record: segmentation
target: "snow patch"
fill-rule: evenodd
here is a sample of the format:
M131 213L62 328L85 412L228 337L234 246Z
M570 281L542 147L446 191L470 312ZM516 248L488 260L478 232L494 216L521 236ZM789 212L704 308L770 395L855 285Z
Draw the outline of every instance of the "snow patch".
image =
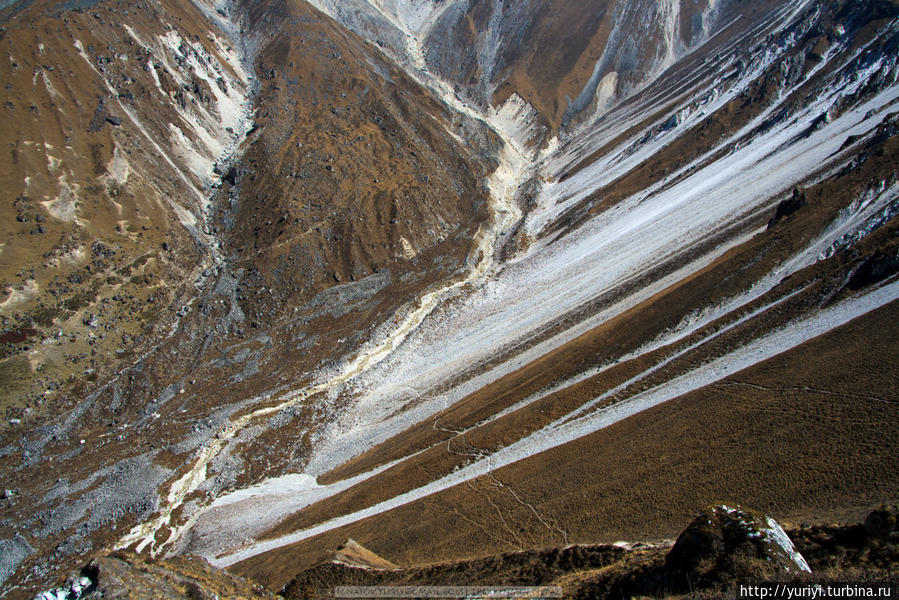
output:
M111 180L119 185L126 184L130 173L130 165L124 153L121 151L117 143L114 148L113 156L110 162L107 166L107 171Z
M619 79L619 75L617 71L610 71L603 76L598 85L596 90L591 108L591 112L596 113L604 113L609 109L616 99Z
M807 573L813 572L810 567L802 555L796 550L794 545L780 525L776 521L769 517L766 520L768 527L760 530L761 534L769 539L778 546L789 557L798 565L801 570Z
M215 162L211 156L207 155L201 154L194 143L187 137L179 127L169 122L168 127L172 137L171 145L186 163L189 169L203 185L208 185L213 174L213 166Z
M0 309L6 311L21 305L37 297L40 290L39 284L34 279L27 279L24 283L13 286L9 291L9 295L6 300L0 303Z
M77 203L77 195L78 185L68 183L67 175L64 173L58 177L58 191L57 195L54 199L42 202L40 203L50 214L54 218L61 221L70 223L75 221L76 217Z
M266 497L278 495L288 495L293 496L313 492L322 488L317 482L315 477L305 474L290 474L279 477L269 479L259 484L235 491L218 498L210 505L210 509L231 505L252 498Z
M213 168L216 162L224 161L237 150L238 145L252 125L251 77L239 53L221 37L212 32L207 35L218 56L211 54L201 42L186 39L173 29L146 41L128 25L124 25L126 32L138 43L152 52L149 71L156 87L162 94L167 95L156 71L157 66L163 67L180 86L192 87L195 81L201 81L211 93L209 108L201 102L178 103L173 101L171 105L179 114L188 131L173 123L169 124L173 145L189 170L204 187L214 183ZM201 8L211 12L227 9L227 2L203 2Z
M400 237L401 250L401 255L404 259L409 260L415 257L417 253L410 243L405 237Z
M157 72L157 66L152 60L148 60L147 64L152 78L156 87L160 93L162 95L168 98L168 96L163 88Z
M539 124L539 114L535 108L515 92L498 108L490 107L486 120L493 127L500 132L507 142L512 144L519 153L525 155L532 155L533 153L530 149L541 139L546 132L545 127Z
M48 92L52 97L61 98L62 96L50 81L45 71L41 69L41 74L42 80Z

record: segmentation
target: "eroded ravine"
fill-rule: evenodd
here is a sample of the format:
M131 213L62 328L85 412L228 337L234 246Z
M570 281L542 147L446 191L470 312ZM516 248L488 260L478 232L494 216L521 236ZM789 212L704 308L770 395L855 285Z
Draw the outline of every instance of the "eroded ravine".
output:
M288 394L275 406L265 406L233 420L204 446L185 474L169 488L158 517L135 528L120 541L121 547L134 545L141 550L148 548L154 553L174 548L204 511L197 509L187 522L180 522L174 517L190 496L207 478L207 466L226 449L232 439L256 420L310 400L313 396L338 389L363 374L368 373L396 351L444 301L466 287L490 279L497 248L504 235L521 217L515 202L516 191L531 173L536 161L513 132L522 130L501 122L499 110L481 114L456 98L447 84L426 71L418 71L413 76L460 113L492 125L504 142L499 166L490 178L489 220L478 230L469 259L470 267L465 276L427 293L400 310L394 328L353 357L337 374L317 383ZM776 169L765 169L766 161L774 161L768 154L753 155L750 150L761 152L774 142L782 141L785 155L795 161L784 161L807 175L815 171L818 162L812 160L816 152L800 153L804 147L819 146L814 149L826 160L831 150L837 153L845 134L862 134L872 123L865 110L852 117L838 119L805 142L789 145L778 136L790 138L800 128L777 128L737 155L743 162L734 158L720 161L731 165L732 179L739 180L755 173L776 173ZM626 202L621 210L619 238L626 240L625 234L647 229L650 222L657 223L659 218L670 216L673 207L678 207L680 219L672 220L670 232L689 231L698 236L704 232L694 221L701 218L713 223L742 214L739 207L721 214L719 219L700 210L704 205L691 195L689 179L675 186L661 190L657 198L634 197L631 212ZM570 299L582 293L585 298L594 297L602 282L610 289L621 281L605 281L610 256L615 257L619 245L611 246L612 240L604 240L609 250L603 261L595 260L596 269L579 273L570 269L570 255L587 265L597 239L584 239L583 246L546 263L545 307L547 318L558 318L560 301L555 297L562 284L570 284L565 288ZM504 454L511 462L571 440L569 426L547 428L538 443L515 447L526 450L517 456L510 450ZM796 174L790 174L788 179L763 180L767 196L750 198L753 208L762 211L769 202L798 179ZM803 339L800 334L809 322L797 321L791 335L776 339L758 339L772 343L760 349L762 355L775 353L794 346ZM457 483L457 479L452 478L433 482L410 496L396 497L391 503L372 508L382 511ZM644 246L659 255L674 246L661 244L656 249L650 236L631 236L650 243L636 246L634 251L623 257L634 259L634 264L641 267L649 255L643 252ZM669 390L661 389L651 402L663 402L679 389L673 380ZM482 472L489 472L501 464L487 459L486 464L468 473L473 477ZM849 315L869 310L871 305L861 302L846 306ZM590 418L577 419L587 433L602 425ZM881 109L895 100L894 94L886 93L873 108ZM895 288L891 286L889 296L879 297L874 304L895 299ZM374 513L364 511L353 515L357 520ZM719 360L729 359L736 365L738 356L731 354ZM622 408L617 419L634 413ZM509 303L506 313L511 312L521 304ZM478 340L485 349L496 348L486 341ZM480 332L484 327L485 320L478 320L476 327ZM843 322L843 316L834 313L834 323ZM271 402L271 397L258 397L258 403ZM685 198L691 201L697 210L690 210ZM560 285L551 285L556 272ZM633 410L641 410L642 404L634 403ZM519 314L530 314L534 311L518 310ZM795 158L808 154L805 162ZM583 276L564 278L567 273ZM752 361L759 361L759 356L749 356ZM835 325L824 323L826 331ZM441 339L442 350L446 348L445 339ZM329 529L340 525L328 522ZM526 290L532 295L535 285ZM311 530L303 533L307 537L313 534ZM719 163L713 170L721 171ZM160 531L164 537L157 541Z
M157 516L134 527L116 543L116 548L134 547L139 553L148 549L153 557L174 546L203 513L200 508L184 523L174 523L176 511L182 507L190 494L197 490L206 479L208 466L226 447L230 441L253 422L304 402L317 395L339 388L386 358L449 296L488 277L495 264L498 243L521 218L521 212L515 203L516 191L528 176L533 162L527 159L519 146L498 128L493 128L504 142L498 167L488 179L489 197L488 218L475 235L469 258L470 267L465 276L424 294L413 303L401 308L396 314L406 313L392 331L381 340L370 344L355 356L334 377L286 394L281 402L252 411L228 423L199 451L187 471L169 487L167 493L160 498L161 505ZM455 109L492 126L490 115L480 115L451 95L443 94L445 100ZM158 542L157 538L162 532L164 541ZM264 396L258 399L264 403L269 397ZM444 83L443 90L450 89Z

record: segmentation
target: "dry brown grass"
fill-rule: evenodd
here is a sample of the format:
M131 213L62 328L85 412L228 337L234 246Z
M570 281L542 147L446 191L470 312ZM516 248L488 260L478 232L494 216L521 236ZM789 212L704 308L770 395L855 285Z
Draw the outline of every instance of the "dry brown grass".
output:
M894 382L897 303L893 303L837 330L711 386L669 402L566 445L498 470L494 475L463 484L383 514L240 563L233 570L260 578L275 589L286 583L297 565L311 564L320 550L350 536L399 565L473 557L511 549L574 542L594 542L672 537L700 509L716 500L753 506L778 518L817 520L836 517L858 519L866 507L895 497L899 438ZM532 505L542 519L542 524L520 499ZM498 487L497 481L515 491L517 497ZM856 377L859 372L870 374L863 381ZM500 516L515 528L501 526Z

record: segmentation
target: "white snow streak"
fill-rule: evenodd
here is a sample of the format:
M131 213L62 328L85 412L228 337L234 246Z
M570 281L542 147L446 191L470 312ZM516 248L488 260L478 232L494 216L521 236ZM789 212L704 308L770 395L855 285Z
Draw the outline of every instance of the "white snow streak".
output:
M899 282L894 282L865 295L853 298L775 331L690 372L608 408L568 421L574 413L561 418L537 432L447 476L368 508L324 522L314 527L260 543L226 556L211 561L214 566L226 567L256 555L309 538L387 511L431 495L513 463L580 438L667 401L721 380L746 368L775 356L847 323L852 320L899 298Z

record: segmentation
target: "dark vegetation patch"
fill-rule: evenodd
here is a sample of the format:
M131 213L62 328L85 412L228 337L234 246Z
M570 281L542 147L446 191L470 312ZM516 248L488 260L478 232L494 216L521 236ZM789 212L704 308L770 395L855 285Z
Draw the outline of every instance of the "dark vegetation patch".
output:
M8 331L0 332L0 344L20 344L37 335L38 331L32 328L22 328Z

